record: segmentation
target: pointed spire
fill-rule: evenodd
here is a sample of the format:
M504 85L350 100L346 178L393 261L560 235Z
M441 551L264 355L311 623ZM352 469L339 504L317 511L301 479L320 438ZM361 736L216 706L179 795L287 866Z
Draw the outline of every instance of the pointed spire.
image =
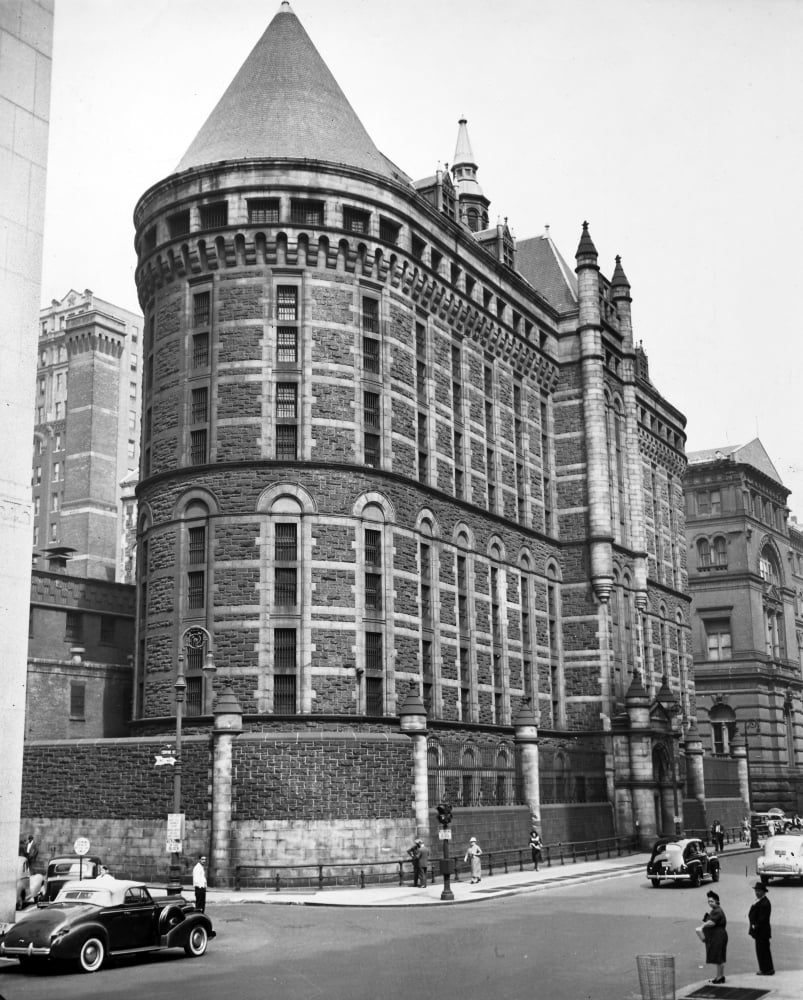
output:
M177 172L225 160L273 158L295 158L336 162L390 176L394 174L388 162L377 149L342 91L288 3L284 2L190 146L178 166Z
M463 117L458 121L459 128L454 157L452 166L464 165L477 167L467 130L467 119Z
M593 262L596 262L598 256L597 251L591 238L589 232L589 225L587 221L584 221L582 234L575 257L579 261L583 258L593 258Z
M621 265L621 256L617 255L615 258L615 267L611 281L612 288L618 288L620 287L629 290L630 286L629 282Z
M482 189L477 180L477 166L468 134L466 117L462 117L459 121L458 135L452 169L454 185L460 208L461 219L475 232L486 229L488 225L488 209L490 202L484 195Z

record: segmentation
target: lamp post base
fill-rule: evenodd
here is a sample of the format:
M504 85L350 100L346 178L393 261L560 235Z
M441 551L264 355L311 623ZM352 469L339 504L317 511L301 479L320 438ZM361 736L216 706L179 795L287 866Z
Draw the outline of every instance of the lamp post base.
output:
M448 842L444 840L443 855L440 865L443 878L443 889L440 897L442 901L453 901L455 897L450 887L450 860L448 854Z
M182 889L181 877L182 873L182 867L178 855L174 855L169 866L168 881L166 888L167 892L172 895L180 894Z

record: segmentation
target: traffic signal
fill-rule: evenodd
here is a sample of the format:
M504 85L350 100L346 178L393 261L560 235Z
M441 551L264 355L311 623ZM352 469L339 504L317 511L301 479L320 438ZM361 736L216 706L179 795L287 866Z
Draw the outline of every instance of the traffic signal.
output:
M437 806L438 820L441 825L445 828L452 822L452 808L450 804L446 803L442 803Z

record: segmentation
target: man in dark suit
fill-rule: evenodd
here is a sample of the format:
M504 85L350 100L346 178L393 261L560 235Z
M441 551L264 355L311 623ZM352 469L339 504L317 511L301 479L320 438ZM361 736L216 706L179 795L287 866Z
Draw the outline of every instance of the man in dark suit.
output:
M759 881L754 886L756 901L749 910L749 935L754 938L756 954L759 966L758 975L774 975L774 965L770 947L771 929L770 923L771 909L771 904L767 896L767 887Z

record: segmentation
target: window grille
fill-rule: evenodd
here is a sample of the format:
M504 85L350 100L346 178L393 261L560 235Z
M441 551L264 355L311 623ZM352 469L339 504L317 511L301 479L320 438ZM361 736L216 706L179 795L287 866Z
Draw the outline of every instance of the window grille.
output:
M382 633L376 632L368 632L366 635L366 670L371 671L377 671L381 672L383 669L383 638Z
M281 326L277 328L277 362L280 364L296 364L298 359L297 340L297 331L296 327L291 327Z
M294 714L296 710L296 676L289 674L277 674L274 678L274 714Z
M364 406L364 420L365 426L374 429L378 429L380 425L380 407L379 394L371 392L364 392L363 396Z
M296 383L277 383L276 392L276 413L277 419L295 419L297 416L297 387Z
M267 199L248 199L248 215L249 223L254 224L263 224L278 223L279 219L280 203L278 198L271 198Z
M293 424L281 424L276 427L276 458L280 460L295 460L297 457L297 427Z
M187 574L187 605L189 610L195 610L204 608L205 604L205 573L202 571L192 571Z
M380 451L380 438L378 434L366 433L364 444L364 464L374 467L379 467L381 458Z
M401 229L400 225L384 217L380 217L379 232L380 240L394 245L398 244Z
M193 296L193 326L204 326L209 324L210 316L211 295L209 291L204 291Z
M291 222L295 224L310 226L323 226L324 222L324 206L323 202L294 199L291 202Z
M297 602L297 571L295 567L285 567L277 566L274 571L275 575L274 602L276 605L287 606L295 606Z
M279 562L294 562L297 558L297 525L294 523L277 523L275 527L275 560Z
M380 345L379 341L371 337L363 336L363 367L365 372L376 374L380 374Z
M363 297L362 302L362 328L365 333L379 333L379 304L378 300L367 297Z
M194 465L204 464L207 460L207 432L205 428L202 430L195 430L190 433L190 441L191 463Z
M202 229L209 229L222 227L228 225L228 206L226 201L209 205L201 206L199 210L200 218L200 224Z
M193 368L199 368L208 366L209 362L209 334L205 332L193 335L192 344L193 349L192 360Z
M381 677L366 677L366 715L374 717L383 715L383 682Z
M366 211L354 208L350 206L344 206L343 211L343 221L345 230L351 232L363 234L368 234L370 230L370 213Z
M203 707L202 677L188 677L186 679L185 702L185 714L188 716L201 716Z
M298 318L298 288L295 286L289 286L281 285L277 287L277 319L280 321L296 321Z
M381 533L379 530L371 529L365 529L365 559L366 563L374 566L382 566Z
M83 638L83 617L80 612L66 611L65 640L73 642L80 642Z
M190 564L203 564L206 560L206 531L205 527L201 526L188 529L188 560Z
M365 573L365 604L366 608L374 611L378 611L382 609L382 579L381 574L373 573Z
M281 628L274 631L274 660L276 669L282 671L296 671L296 630L292 628Z
M191 395L191 423L202 423L207 421L208 417L208 390L205 386L201 388L193 389Z
M186 235L190 233L190 214L189 210L185 210L168 217L168 227L170 238L177 238Z

